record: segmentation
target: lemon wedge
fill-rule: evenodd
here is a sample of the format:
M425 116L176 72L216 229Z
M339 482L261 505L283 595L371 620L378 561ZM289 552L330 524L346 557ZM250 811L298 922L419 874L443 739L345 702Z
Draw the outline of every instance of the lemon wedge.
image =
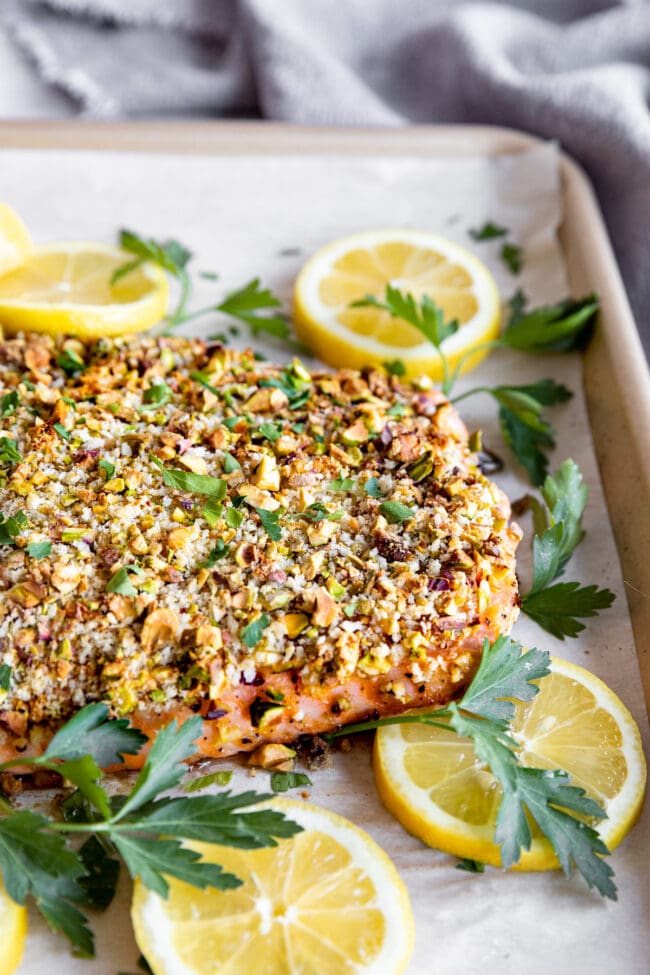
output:
M638 726L623 703L599 678L580 667L554 657L551 674L540 682L540 691L532 702L517 704L512 734L521 747L520 759L528 766L569 771L573 784L581 787L602 805L608 817L595 827L610 850L614 849L632 828L641 810L646 784L646 768ZM488 769L477 761L471 741L446 730L417 724L381 727L375 738L374 769L378 790L385 805L408 830L429 845L459 857L500 865L500 851L493 841L496 817L501 795L500 787ZM548 870L560 866L550 844L533 824L533 842L514 869L527 870Z
M426 294L443 310L445 321L457 320L461 327L443 343L442 348L451 368L455 368L461 356L467 356L460 371L470 370L485 357L485 349L471 355L472 349L499 336L501 300L492 274L473 254L453 242L429 233L409 230L373 230L340 239L322 248L307 261L296 280L294 292L294 317L298 337L321 359L335 367L363 368L398 359L404 364L408 376L427 374L439 381L442 377L440 357L432 344L412 324L374 307L352 308L350 304L369 295L383 300L387 283L419 300Z
M22 958L27 930L27 912L26 908L15 903L6 892L4 886L0 881L0 975L12 975L17 969Z
M159 322L167 312L168 284L164 270L152 264L143 264L112 285L111 279L114 272L134 257L119 249L98 243L70 242L38 247L17 267L0 277L0 323L12 331L29 330L55 334L72 334L87 338L121 335L144 330Z
M273 800L273 805L302 826L305 831L271 849L243 850L199 843L190 844L207 860L218 863L244 881L241 887L229 891L201 890L170 878L170 894L166 901L140 883L136 881L131 916L138 946L156 975L233 975L304 975L315 971L320 975L396 975L405 971L412 952L414 927L407 891L390 859L366 833L342 817L310 804L288 800Z
M0 275L10 271L24 262L32 251L33 246L29 232L19 216L13 209L4 203L0 203Z

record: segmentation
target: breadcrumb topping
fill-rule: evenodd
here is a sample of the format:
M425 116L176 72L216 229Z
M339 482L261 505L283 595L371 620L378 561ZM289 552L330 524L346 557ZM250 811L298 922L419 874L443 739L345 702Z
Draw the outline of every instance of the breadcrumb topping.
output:
M519 530L508 525L509 505L501 491L481 474L456 411L428 382L406 383L381 371L308 372L298 360L288 367L270 366L217 344L173 337L82 342L28 334L0 344L0 447L0 513L0 663L7 678L0 693L0 719L19 735L32 723L58 722L91 700L107 701L116 716L183 706L216 708L225 688L254 683L259 673L297 671L306 687L331 679L375 677L407 662L414 681L427 681L442 662L451 675L465 639L485 618L497 589L510 592L502 615L506 629L516 612L514 556Z

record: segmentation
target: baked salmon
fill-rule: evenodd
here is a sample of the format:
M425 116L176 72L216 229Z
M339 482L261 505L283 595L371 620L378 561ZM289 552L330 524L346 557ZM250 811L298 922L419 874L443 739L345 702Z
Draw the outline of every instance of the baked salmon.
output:
M451 404L427 380L411 383L379 370L308 371L300 362L270 367L250 352L234 352L219 344L175 337L104 340L89 344L28 333L0 343L0 761L39 753L58 726L88 702L101 701L152 736L168 721L198 713L204 720L199 753L213 758L325 732L354 721L448 701L462 692L478 667L483 641L509 631L519 611L514 556L520 535L503 492L481 473L464 424Z

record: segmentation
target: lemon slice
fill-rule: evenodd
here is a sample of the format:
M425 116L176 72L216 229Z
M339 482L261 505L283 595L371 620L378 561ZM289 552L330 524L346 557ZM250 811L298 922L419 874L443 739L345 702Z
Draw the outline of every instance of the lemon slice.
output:
M0 275L12 270L24 262L33 249L31 238L27 229L19 216L6 204L0 202Z
M307 975L396 975L405 971L412 954L414 927L407 891L390 859L368 835L343 817L307 803L275 799L273 805L302 826L305 831L271 849L247 850L197 843L190 844L209 861L218 863L244 881L241 887L229 891L201 890L171 878L168 901L149 891L139 880L135 885L132 915L137 944L156 975L260 975Z
M6 892L4 886L0 881L0 975L11 975L18 967L22 958L27 930L27 912L26 908L15 903Z
M527 766L567 770L573 781L603 806L608 818L597 824L597 830L610 850L617 846L633 826L641 810L646 785L646 768L638 727L622 702L602 681L584 669L554 657L551 674L541 681L539 693L532 702L518 704L512 734L521 746L521 759ZM453 732L417 724L383 727L376 734L374 760L375 777L382 801L406 829L430 845L462 858L470 858L494 865L500 865L500 850L493 841L496 816L502 790L488 769L478 762L470 740L456 736ZM527 870L548 870L560 866L550 844L533 824L533 842L514 869Z
M0 323L12 330L29 330L55 334L65 333L88 337L112 336L145 330L160 321L167 311L168 283L164 270L152 264L144 264L111 285L111 277L116 270L134 257L117 248L97 243L71 242L37 247L20 266L0 277Z
M351 303L370 295L383 301L388 283L420 299L426 294L442 308L446 321L457 320L462 327L441 346L452 370L463 355L499 335L500 299L494 279L486 267L468 251L454 243L430 233L406 230L373 230L340 239L319 250L304 266L296 281L294 293L294 317L298 336L318 356L332 366L355 368L380 365L387 361L402 360L409 376L428 374L438 380L442 378L440 358L433 345L411 324L374 307L352 308ZM487 353L483 350L465 359L461 373L476 366Z

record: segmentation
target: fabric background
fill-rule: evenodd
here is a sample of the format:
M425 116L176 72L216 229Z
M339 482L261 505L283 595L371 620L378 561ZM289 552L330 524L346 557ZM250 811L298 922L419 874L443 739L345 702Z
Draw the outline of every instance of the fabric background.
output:
M511 126L556 140L585 166L595 185L609 228L646 350L650 354L650 178L650 5L644 0L518 0L514 2L470 3L455 0L42 0L2 0L0 22L47 82L68 94L81 115L106 118L259 116L304 124L343 125L399 125L411 122L478 122Z

